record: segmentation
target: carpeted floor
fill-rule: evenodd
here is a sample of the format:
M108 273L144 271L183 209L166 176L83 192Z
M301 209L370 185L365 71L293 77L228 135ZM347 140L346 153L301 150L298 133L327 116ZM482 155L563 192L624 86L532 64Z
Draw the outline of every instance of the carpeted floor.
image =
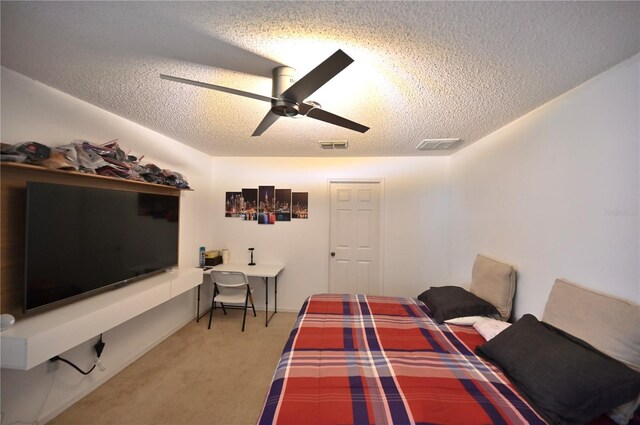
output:
M204 317L199 323L191 322L120 373L48 423L55 425L107 425L148 425L209 424L239 425L256 423L277 363L296 318L296 314L279 312L272 319L268 328L264 328L264 312L258 311L258 317L254 318L248 314L245 333L241 333L242 311L230 310L228 315L216 314L211 331L207 330L207 321Z

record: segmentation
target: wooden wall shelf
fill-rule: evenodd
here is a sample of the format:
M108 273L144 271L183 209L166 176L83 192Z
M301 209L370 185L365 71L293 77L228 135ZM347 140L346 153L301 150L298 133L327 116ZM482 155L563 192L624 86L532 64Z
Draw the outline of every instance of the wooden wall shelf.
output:
M50 169L45 167L34 165L10 162L0 162L0 168L3 173L7 170L12 169L18 172L34 173L55 176L72 176L80 178L97 179L112 182L124 182L128 184L139 185L158 188L158 187L167 189L173 191L193 191L193 189L182 189L171 186L139 181L116 178L94 174L84 173L76 171Z

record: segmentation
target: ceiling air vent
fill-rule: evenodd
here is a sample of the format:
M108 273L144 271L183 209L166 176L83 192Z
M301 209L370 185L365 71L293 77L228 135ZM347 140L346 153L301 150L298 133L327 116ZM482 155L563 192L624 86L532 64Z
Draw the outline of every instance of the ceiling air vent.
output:
M336 141L319 141L318 143L320 144L321 148L326 150L339 149L347 149L348 147L348 142L344 140L338 140Z
M444 150L452 148L455 144L462 139L456 138L448 138L446 139L426 139L421 142L416 148L419 150Z

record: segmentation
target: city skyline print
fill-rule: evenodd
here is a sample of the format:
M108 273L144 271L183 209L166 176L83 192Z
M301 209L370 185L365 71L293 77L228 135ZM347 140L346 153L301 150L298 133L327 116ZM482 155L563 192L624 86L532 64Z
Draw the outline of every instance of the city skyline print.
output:
M225 192L225 217L234 218L239 218L244 221L256 221L260 224L274 224L278 221L290 222L294 219L308 219L308 192L294 192L290 189L282 189L265 185L257 188L243 188L239 191L231 191Z
M292 193L291 189L276 189L275 196L275 205L276 221L291 221L291 201Z
M293 192L292 195L291 209L292 213L292 218L297 219L308 219L308 192Z
M225 217L240 217L240 204L241 192L226 192L225 199Z
M259 186L258 191L258 224L275 224L275 186Z
M252 188L243 188L241 193L242 195L240 213L240 219L248 221L257 221L258 209L257 199L258 197L258 189Z

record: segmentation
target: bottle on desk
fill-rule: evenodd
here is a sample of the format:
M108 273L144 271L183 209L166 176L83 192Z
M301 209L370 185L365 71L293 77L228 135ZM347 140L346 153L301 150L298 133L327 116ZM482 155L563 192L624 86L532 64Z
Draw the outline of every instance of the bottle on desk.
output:
M230 253L228 249L222 249L222 263L224 264L228 264L230 259Z

